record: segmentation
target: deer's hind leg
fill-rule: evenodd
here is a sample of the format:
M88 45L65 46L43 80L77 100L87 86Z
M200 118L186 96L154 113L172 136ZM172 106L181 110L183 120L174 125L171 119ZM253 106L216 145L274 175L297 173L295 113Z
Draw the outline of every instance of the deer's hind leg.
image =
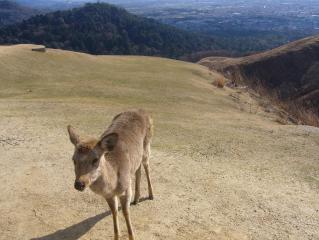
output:
M140 189L141 173L141 164L135 174L136 179L135 186L135 192L133 204L138 204L138 203L140 199Z
M149 165L150 151L150 143L147 143L144 147L144 151L143 156L142 163L146 174L147 180L148 185L149 199L153 200L154 199L152 183L151 184L150 169Z

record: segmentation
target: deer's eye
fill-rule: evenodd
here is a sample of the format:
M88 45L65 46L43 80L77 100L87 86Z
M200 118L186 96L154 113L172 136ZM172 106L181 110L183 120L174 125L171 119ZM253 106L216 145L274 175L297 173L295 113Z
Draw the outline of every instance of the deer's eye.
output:
M95 166L98 162L98 158L96 158L92 161L92 165L94 165Z

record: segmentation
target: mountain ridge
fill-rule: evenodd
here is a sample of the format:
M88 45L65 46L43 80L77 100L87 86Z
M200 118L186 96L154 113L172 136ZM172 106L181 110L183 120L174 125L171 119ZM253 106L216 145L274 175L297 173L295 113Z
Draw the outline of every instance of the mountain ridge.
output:
M71 10L51 12L44 15L35 16L18 24L0 29L0 44L10 44L29 43L42 44L52 48L62 48L60 49L79 51L94 54L141 55L149 55L176 58L198 51L218 48L218 44L211 38L205 37L187 32L158 22L154 20L134 15L121 8L109 4L101 3L88 3L84 7L76 8Z

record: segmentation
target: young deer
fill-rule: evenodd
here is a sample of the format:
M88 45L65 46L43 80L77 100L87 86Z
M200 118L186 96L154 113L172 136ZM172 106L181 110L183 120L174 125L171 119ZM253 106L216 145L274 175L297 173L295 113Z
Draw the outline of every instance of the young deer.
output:
M134 173L136 177L134 204L139 203L140 193L141 165L144 167L146 174L148 184L149 198L153 200L153 193L149 167L150 143L152 135L152 120L148 114L142 110L136 110L121 113L114 117L110 126L99 139L89 138L81 138L74 130L71 126L67 126L71 142L75 145L75 151L73 157L76 178L74 186L76 190L83 191L87 187L97 194L105 198L111 210L113 217L115 240L119 240L118 207L118 197L120 201L127 226L129 239L134 240L134 235L131 223L129 210L132 193L131 184L131 177Z

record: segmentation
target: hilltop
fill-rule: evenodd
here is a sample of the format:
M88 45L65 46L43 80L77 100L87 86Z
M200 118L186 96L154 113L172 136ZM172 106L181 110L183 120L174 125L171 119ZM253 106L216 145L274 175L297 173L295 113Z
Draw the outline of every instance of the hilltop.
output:
M220 72L233 81L238 84L246 84L256 89L260 87L265 88L270 93L274 92L279 95L279 99L285 102L292 102L300 106L300 104L319 115L319 80L318 75L319 63L319 36L314 36L297 41L269 51L241 58L227 58L211 57L203 59L198 63Z
M267 112L246 92L231 88L217 89L211 83L221 75L210 71L204 66L162 58L129 56L97 56L67 51L48 49L46 53L33 52L34 45L0 46L0 124L5 127L0 128L0 180L2 184L0 192L0 221L1 237L5 239L36 239L40 240L55 239L108 239L113 237L112 217L105 213L107 205L103 199L88 191L79 193L73 189L74 173L72 159L73 147L70 143L66 130L68 124L74 125L81 134L98 136L102 133L115 115L121 111L131 108L144 108L153 114L155 132L152 150L151 165L155 195L155 201L145 201L131 208L133 223L138 239L174 239L178 240L191 239L243 240L248 239L319 239L317 228L319 224L318 182L318 128L276 124L276 116ZM142 175L142 197L146 196L146 177ZM120 221L123 240L127 237L123 217Z
M87 4L83 7L77 8L70 10L53 12L43 15L35 16L21 23L1 29L0 30L0 44L35 43L42 44L52 48L56 48L79 51L94 54L138 55L142 55L163 56L173 58L177 58L195 52L203 50L212 50L219 47L212 38L210 38L190 33L158 22L153 20L134 15L121 8L111 5L103 3L96 3L92 4Z

